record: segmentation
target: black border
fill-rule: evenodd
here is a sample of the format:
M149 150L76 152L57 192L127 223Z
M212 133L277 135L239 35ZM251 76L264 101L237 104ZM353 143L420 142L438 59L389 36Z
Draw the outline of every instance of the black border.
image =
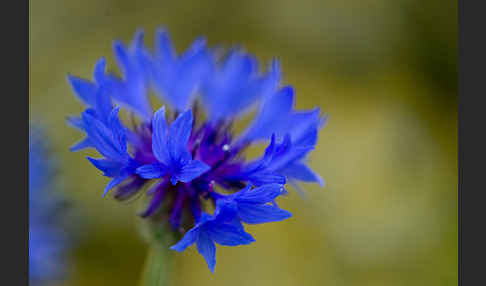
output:
M485 173L486 151L486 137L484 109L485 105L481 104L485 96L486 72L486 45L484 27L486 27L486 1L476 1L460 0L458 5L459 15L459 97L458 156L458 181L459 185L458 200L459 220L458 255L459 285L486 285L484 272L486 252L485 244L486 240L485 223L486 195Z
M3 27L2 44L2 107L1 111L2 137L1 161L3 162L2 183L2 189L3 197L0 209L0 215L2 223L2 253L4 264L2 274L2 285L28 285L28 159L29 107L28 103L29 79L29 1L12 1L4 3L0 23Z

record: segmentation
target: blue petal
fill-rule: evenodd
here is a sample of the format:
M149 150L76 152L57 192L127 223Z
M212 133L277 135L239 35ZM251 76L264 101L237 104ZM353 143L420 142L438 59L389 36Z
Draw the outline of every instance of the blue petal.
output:
M259 169L266 168L271 162L272 161L276 151L276 141L274 133L271 137L271 141L269 145L265 150L262 160L259 161L259 165L258 167Z
M159 28L156 33L156 36L155 49L162 58L162 60L168 64L173 64L176 58L176 53L167 30L164 28Z
M142 72L143 76L148 76L148 66L149 62L151 59L150 55L146 49L144 45L144 33L143 29L139 29L136 33L130 47L132 52L133 53L137 63Z
M230 174L227 179L241 179L249 181L253 184L258 186L272 183L285 184L285 177L297 179L297 175L307 181L313 181L323 183L321 178L310 170L304 169L300 166L292 167L293 165L302 161L309 152L313 150L317 141L318 129L316 120L316 124L306 127L305 132L301 132L296 140L292 140L290 134L286 134L282 142L278 144L275 143L275 135L272 135L270 144L266 149L264 155L259 159L246 165L239 174ZM293 175L293 168L299 168L294 171L300 173Z
M310 127L310 128L298 138L297 137L294 141L294 145L301 147L306 147L315 146L317 142L318 136L318 128L316 127Z
M134 72L132 68L132 62L130 58L129 53L127 49L121 41L115 41L113 45L113 48L116 60L123 74L126 76L131 73Z
M263 96L267 97L272 94L273 94L278 90L282 76L281 66L279 60L275 59L273 59L270 64L269 69L269 71L265 77L263 85Z
M213 225L213 227L222 224L232 223L235 218L236 218L237 214L237 205L233 200L229 199L218 199L216 203L216 208L214 213L210 220L205 224L209 225Z
M232 118L244 111L254 104L259 97L262 96L266 89L266 84L264 78L258 74L258 62L253 56L235 49L229 55L221 68L213 67L211 76L208 76L202 85L202 91L203 103L208 109L211 120L216 120L228 118Z
M102 58L98 60L95 66L93 77L98 84L102 83L105 77L106 65L106 60L103 56Z
M210 166L198 160L192 160L181 168L181 171L177 176L179 180L180 181L185 183L189 182L198 177L210 169Z
M101 154L106 157L111 159L120 161L124 159L124 157L121 153L118 145L113 139L112 135L112 131L106 127L103 123L86 112L82 112L83 120L86 127L86 131L92 143Z
M173 161L179 161L185 155L182 153L187 153L187 145L192 129L193 119L192 110L187 110L187 111L179 115L169 128L168 145L168 149L170 156Z
M209 238L208 234L204 233L205 232L200 232L197 241L197 248L199 253L204 257L211 272L214 273L214 270L216 261L215 256L216 248L214 242Z
M300 142L293 142L290 140L290 136L286 136L284 140L277 148L274 158L271 163L268 167L268 170L273 171L277 171L281 170L285 168L289 165L304 158L306 155L308 153L314 149L314 144L308 144L314 142L315 138L317 138L317 130L314 129L314 131L308 132L307 136L302 137Z
M122 80L117 79L113 77L109 77L109 84L111 87L110 93L116 101L117 100L120 104L133 111L138 115L145 121L149 121L152 116L152 109L148 100L147 95L147 88L145 83L138 81L134 81L130 79Z
M312 182L318 182L322 188L323 185L324 187L324 182L322 178L316 173L312 171L309 167L302 163L294 163L285 167L285 169L281 171L284 174L288 177L294 178L301 181Z
M93 77L95 80L96 84L87 80L69 75L68 74L68 79L76 94L85 104L91 107L95 107L99 114L101 120L102 115L107 115L111 109L111 100L109 103L108 113L100 112L107 109L100 108L99 96L106 96L107 98L102 98L104 102L108 101L110 96L106 95L106 90L104 86L104 75L106 66L106 62L104 58L102 58L96 63ZM100 86L102 88L100 91Z
M160 178L164 176L167 172L167 167L164 165L160 163L156 163L152 164L149 164L141 166L136 169L136 173L142 177L142 178L149 179Z
M84 138L84 139L76 143L72 146L71 146L69 150L72 152L74 152L87 148L95 147L94 146L91 142L89 138Z
M314 150L314 146L310 146L306 147L293 147L288 153L284 154L274 161L270 169L273 170L279 171L285 168L289 165L304 158L310 151Z
M256 173L255 173L248 176L247 179L252 183L257 186L276 183L277 184L283 184L287 183L285 177L273 171L261 171Z
M85 130L83 121L81 117L73 116L69 116L67 119L68 124L77 129L81 131L83 131Z
M86 158L95 166L95 167L104 172L104 176L113 177L117 176L120 172L120 170L125 166L119 162L103 159L97 159L89 157Z
M270 143L261 159L255 161L245 166L243 173L234 177L238 178L244 178L257 186L269 183L276 183L283 184L285 180L285 176L289 178L306 181L319 182L322 187L323 182L320 177L305 166L300 163L310 151L314 149L317 139L318 132L317 121L314 120L315 124L306 127L305 131L299 133L299 137L293 141L290 134L286 134L283 141L277 145L275 142L275 136L273 135Z
M192 101L192 97L197 89L202 78L206 76L209 72L209 55L208 57L203 49L198 54L192 55L189 57L186 56L181 59L177 68L177 74L173 75L175 77L171 83L170 87L167 88L167 95L170 101L176 110L183 110L189 107L189 106Z
M265 101L261 110L252 124L245 133L244 140L249 140L266 139L274 132L281 129L281 125L288 125L286 118L291 111L294 101L294 91L292 87L289 86L282 89Z
M247 164L243 169L241 173L230 176L230 179L244 180L248 180L252 183L258 186L266 184L274 183L285 184L285 178L277 173L267 170L268 166L274 159L275 154L277 151L277 147L275 141L275 136L272 135L271 142L269 146L265 150L263 157L259 159Z
M287 129L283 128L279 131L282 133L286 133L289 132L294 142L299 146L301 141L303 146L308 145L315 145L317 142L317 135L320 123L326 120L326 116L322 118L320 116L320 111L319 107L309 111L295 112L289 117ZM309 134L315 132L315 138L305 143L303 141L305 137L309 136Z
M260 171L264 171L267 166L271 163L274 157L276 150L275 136L272 136L271 141L269 145L265 150L264 155L259 159L249 163L245 166L243 173L243 174L240 176L246 180L249 175L255 174Z
M191 245L196 242L198 235L198 228L193 228L186 232L186 233L182 239L177 243L174 245L169 248L171 249L180 252L184 251L185 249Z
M233 225L227 224L222 224L207 230L209 237L217 243L222 245L229 246L246 245L251 243L255 241L253 237L242 229Z
M181 61L184 63L191 62L191 58L192 59L196 56L200 55L202 51L203 52L206 51L206 45L207 41L206 38L202 37L198 37L191 45L187 51L183 54L181 56Z
M152 127L153 131L152 138L152 150L156 158L161 162L167 165L171 162L170 156L167 147L168 128L165 119L165 108L164 106L156 112L152 121Z
M291 86L287 86L267 98L264 103L257 116L245 133L238 141L244 141L265 140L269 138L271 134L276 134L278 138L282 138L285 134L289 133L295 142L300 141L302 137L307 135L310 128L318 128L321 123L320 112L319 108L305 111L293 111L292 107L294 103L294 91Z
M263 223L280 221L288 218L293 215L289 212L281 209L275 206L266 204L262 205L258 205L247 203L238 203L238 215L242 221L248 224L258 224Z
M107 122L113 108L112 102L108 92L108 88L104 85L100 85L96 91L95 104L94 106L96 110L96 117L103 122Z
M121 123L118 117L119 109L119 107L113 109L110 113L108 120L110 126L112 131L114 141L117 147L120 151L120 152L125 153L127 152L127 146L125 129L123 125Z
M145 120L149 120L152 115L152 110L147 96L148 94L148 67L146 67L148 60L145 56L143 46L143 32L139 31L135 37L133 47L134 51L130 51L119 41L115 41L113 47L117 62L121 69L123 76L123 80L120 80L114 76L106 77L106 82L112 86L112 96L121 103L136 112Z
M83 101L86 105L93 106L95 105L95 103L96 85L88 80L73 76L69 75L68 76L68 80L72 88L79 99Z
M239 203L247 203L262 204L270 202L285 192L283 185L277 184L269 184L256 188L252 189L246 188L239 192L232 195Z
M113 188L121 183L126 179L127 179L129 175L125 174L116 177L111 180L105 188L103 195L103 197Z
M199 85L201 79L209 73L211 57L206 49L206 41L202 38L198 38L186 52L182 56L178 58L173 48L166 30L159 30L157 36L157 50L156 59L152 65L152 74L154 86L159 94L171 104L175 110L181 111L187 109L191 101L191 97L194 93Z

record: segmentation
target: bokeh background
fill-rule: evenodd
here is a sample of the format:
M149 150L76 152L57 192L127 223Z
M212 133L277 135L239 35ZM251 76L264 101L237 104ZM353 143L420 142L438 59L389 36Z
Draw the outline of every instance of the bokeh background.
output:
M257 0L235 1L146 1L90 0L80 1L47 0L30 2L30 53L29 105L31 120L43 121L58 158L63 188L82 220L71 226L80 238L73 249L69 276L61 285L137 285L147 248L137 233L138 218L134 213L141 208L137 203L122 204L109 198L100 198L106 180L85 158L86 153L69 153L68 148L82 136L65 124L66 116L82 112L82 106L74 96L66 80L67 72L90 79L95 60L106 55L110 67L114 66L111 46L114 39L131 40L137 27L146 29L147 45L151 45L155 29L160 26L168 27L178 51L184 50L198 35L206 35L210 44L241 45L265 62L275 56L282 60L284 82L297 88L297 108L319 107L331 117L329 123L321 132L318 146L310 158L310 165L326 179L327 186L305 185L306 195L303 199L294 192L279 201L283 207L292 211L294 215L289 221L248 228L258 241L250 246L218 248L216 273L212 276L195 249L174 256L175 264L172 285L429 285L457 285L457 279L457 35L457 2L450 0L415 0L265 1Z

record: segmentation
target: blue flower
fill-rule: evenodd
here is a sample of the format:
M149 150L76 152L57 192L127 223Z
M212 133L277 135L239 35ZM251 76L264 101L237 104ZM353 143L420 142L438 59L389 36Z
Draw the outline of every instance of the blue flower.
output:
M196 243L198 251L205 259L211 272L214 272L216 248L214 242L226 246L234 246L250 244L255 241L253 237L244 230L243 226L239 222L234 220L236 213L236 209L230 204L220 201L213 215L203 213L198 223L193 228L189 230L179 242L171 247L171 249L181 252L185 250L189 246Z
M30 126L29 135L29 285L45 285L61 278L66 271L66 258L70 243L67 236L62 228L63 218L66 214L66 209L63 208L64 200L55 192L56 186L54 179L56 162L48 151L48 144L43 132L39 127Z
M198 160L192 160L191 155L187 149L188 142L192 129L193 119L192 112L189 110L179 115L168 129L165 119L165 107L162 107L155 115L152 124L153 133L152 140L152 149L158 162L141 166L135 171L143 178L150 179L161 178L168 174L171 182L174 186L180 181L186 183L191 181L210 169L208 165Z
M280 195L285 193L283 186L278 184L270 184L258 188L246 187L242 190L232 195L223 195L215 193L213 195L217 201L214 215L210 215L203 213L198 223L190 230L185 235L178 243L171 247L171 249L181 252L194 243L196 243L198 251L205 259L211 271L214 272L215 262L215 247L214 242L226 246L235 246L249 244L254 241L253 237L249 234L245 232L242 222L249 224L257 224L280 221L291 217L291 213L281 209L276 205L274 200Z
M267 184L257 188L253 188L249 185L240 191L230 195L219 197L226 205L234 205L237 217L243 222L249 224L257 224L280 221L288 218L293 215L289 212L281 209L276 205L275 200L278 196L286 193L283 185L277 184Z
M125 200L144 190L150 200L146 209L140 213L141 217L161 221L166 220L171 229L184 237L172 249L180 251L195 243L213 272L215 264L215 244L233 246L252 243L253 239L244 229L244 224L258 224L284 220L290 217L291 213L278 207L275 201L277 197L286 193L283 187L287 182L299 190L299 182L314 182L324 185L321 177L308 166L309 153L315 149L319 132L326 120L318 109L294 110L295 93L293 86L281 86L282 73L279 61L273 60L265 71L261 71L256 57L234 47L225 57L219 57L203 38L197 39L187 51L178 56L165 29L159 29L156 38L156 48L153 53L144 47L142 31L137 32L131 48L127 49L118 40L115 44L115 55L123 73L122 79L105 73L104 60L100 61L95 70L94 82L70 77L75 92L87 106L80 119L75 117L69 121L88 135L84 146L93 147L104 157L99 159L87 158L106 176L112 178L105 191L115 188L114 198ZM233 122L253 107L257 108L256 116L239 137L232 128ZM269 142L263 155L253 160L247 160L244 151L250 145ZM151 87L171 108L162 107L154 114L147 100ZM112 105L112 100L134 114L131 127L124 126L118 118L119 108ZM212 215L208 211L206 201L217 207Z

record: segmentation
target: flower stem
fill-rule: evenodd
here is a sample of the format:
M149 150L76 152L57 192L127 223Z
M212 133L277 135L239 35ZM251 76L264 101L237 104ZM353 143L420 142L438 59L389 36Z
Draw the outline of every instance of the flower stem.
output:
M150 245L145 263L143 269L140 286L168 286L170 283L170 277L172 262L172 258L169 252L170 252L168 245L155 241L150 244Z

